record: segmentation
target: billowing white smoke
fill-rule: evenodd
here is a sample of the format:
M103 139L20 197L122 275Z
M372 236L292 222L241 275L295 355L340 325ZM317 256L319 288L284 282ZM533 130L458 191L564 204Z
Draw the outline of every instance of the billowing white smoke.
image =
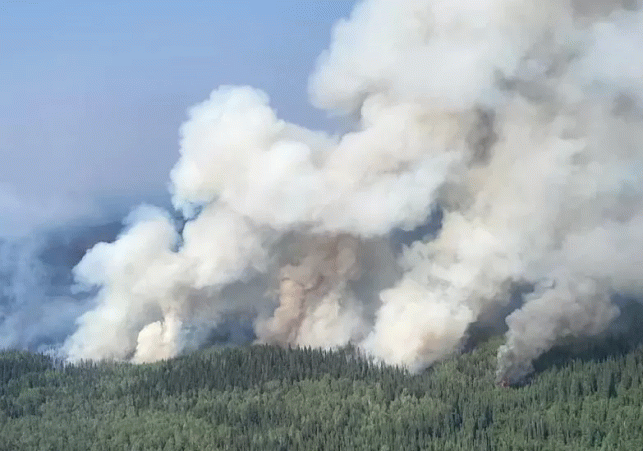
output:
M562 0L370 0L359 4L349 19L336 25L330 50L323 54L309 84L313 104L327 110L360 117L358 129L339 137L307 130L276 118L265 94L248 87L222 87L190 111L190 119L181 128L181 157L171 174L173 202L188 220L180 234L168 214L146 206L129 217L128 228L115 243L96 245L76 268L78 282L100 287L96 308L79 319L79 329L64 345L70 358L111 358L147 361L173 356L190 344L190 331L207 324L212 328L228 314L254 317L255 332L260 342L331 347L352 342L384 361L420 369L459 348L470 324L492 309L507 303L513 283L530 283L536 288L508 318L507 342L499 351L499 376L515 379L529 371L532 360L565 337L598 334L619 312L611 303L612 293L640 294L643 277L643 18L637 2ZM445 212L438 237L414 241L395 262L387 243L393 230L420 227L437 205Z

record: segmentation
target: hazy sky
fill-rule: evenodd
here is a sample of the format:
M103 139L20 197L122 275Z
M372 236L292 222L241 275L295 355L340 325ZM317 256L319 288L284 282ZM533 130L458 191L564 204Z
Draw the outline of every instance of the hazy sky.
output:
M210 91L222 84L247 84L266 90L281 117L315 128L328 128L324 113L315 110L307 104L307 79L320 52L328 46L332 24L352 10L353 1L46 1L0 1L0 231L35 222L73 216L77 210L86 209L93 199L115 196L133 199L165 192L169 170L178 157L178 128L189 106L207 98Z

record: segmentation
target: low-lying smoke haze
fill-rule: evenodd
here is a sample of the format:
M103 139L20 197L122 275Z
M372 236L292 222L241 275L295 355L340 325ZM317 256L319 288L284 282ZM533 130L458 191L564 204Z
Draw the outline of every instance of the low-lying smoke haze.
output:
M325 347L352 344L384 362L420 370L463 347L472 325L505 311L506 342L498 351L498 378L516 381L531 372L533 360L563 340L596 336L606 331L620 313L614 296L641 297L643 273L643 14L639 1L525 0L404 0L366 0L333 27L330 48L321 54L307 85L313 106L358 120L353 130L336 136L281 119L264 91L247 86L221 86L188 111L188 120L180 127L180 157L169 174L173 211L143 205L128 216L118 239L94 245L73 269L75 299L84 296L82 303L41 313L53 323L75 321L75 330L60 341L58 350L69 359L113 359L142 362L168 358L207 342L221 330L251 327L231 334L264 343ZM8 345L28 345L26 337Z

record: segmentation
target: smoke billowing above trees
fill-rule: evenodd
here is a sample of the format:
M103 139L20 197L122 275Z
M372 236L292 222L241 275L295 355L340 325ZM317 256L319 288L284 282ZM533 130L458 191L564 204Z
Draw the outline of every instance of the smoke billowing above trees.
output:
M643 267L643 15L638 2L553 0L413 1L370 0L358 4L350 17L334 26L332 45L320 57L309 84L311 103L330 112L360 117L354 130L336 137L279 120L265 93L249 87L220 86L202 103L193 107L181 129L180 158L170 175L174 208L187 219L181 230L167 211L145 206L132 213L117 241L95 245L74 268L76 283L95 293L90 308L77 318L77 330L65 340L61 349L69 359L119 359L140 362L168 358L207 340L214 328L238 320L252 325L257 342L327 347L352 343L380 360L418 370L461 348L471 325L499 311L508 311L506 341L498 352L498 377L518 380L530 371L533 360L565 338L594 336L605 331L619 314L613 295L640 296ZM529 286L514 304L516 286Z

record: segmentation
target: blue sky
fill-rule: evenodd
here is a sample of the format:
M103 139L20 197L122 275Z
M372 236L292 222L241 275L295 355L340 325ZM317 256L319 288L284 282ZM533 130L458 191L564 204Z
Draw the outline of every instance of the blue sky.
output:
M307 79L320 52L328 46L332 24L339 18L348 16L354 1L137 1L0 1L0 209L4 190L16 198L44 202L50 197L97 198L119 196L134 200L165 191L169 170L178 157L178 127L185 118L187 107L206 98L211 90L222 84L247 84L266 90L281 117L314 128L328 128L332 126L323 113L310 108L307 99Z

